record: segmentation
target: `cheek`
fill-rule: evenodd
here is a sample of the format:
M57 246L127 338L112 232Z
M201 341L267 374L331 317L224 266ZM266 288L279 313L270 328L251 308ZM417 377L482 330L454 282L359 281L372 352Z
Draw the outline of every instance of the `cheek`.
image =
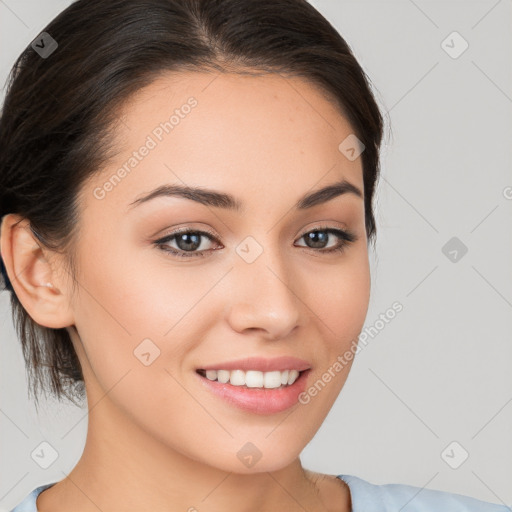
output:
M107 392L110 399L135 422L143 425L146 430L154 429L152 436L159 437L161 425L172 422L172 415L179 411L185 417L198 414L197 405L179 383L183 381L182 364L191 348L201 338L193 335L199 309L198 304L211 286L212 280L191 280L195 270L185 272L172 269L162 272L162 265L152 265L135 258L131 261L119 253L107 251L102 255L96 252L94 260L101 261L102 265L95 265L92 258L80 266L83 268L79 302L77 306L76 324L83 346L84 374L89 374L88 392L96 402ZM205 305L199 313L204 321Z
M185 318L211 286L212 276L202 279L200 266L193 269L181 268L176 264L166 266L165 255L158 255L157 248L149 247L135 250L133 246L124 248L117 246L110 247L105 243L101 252L94 252L95 256L82 264L84 279L84 287L90 293L83 293L79 307L89 320L103 329L135 339L154 336L160 338L171 331L178 322Z
M349 251L330 267L326 265L320 272L317 268L313 275L316 276L308 288L306 304L311 300L311 308L318 317L323 321L318 323L324 330L325 340L331 340L334 348L341 349L357 337L365 321L370 297L370 271L368 257L365 245L361 244Z
M321 418L326 414L336 399L348 376L353 363L359 335L366 319L370 296L370 270L366 245L360 244L342 258L330 268L326 267L320 272L316 272L314 292L311 286L310 291L311 302L306 302L314 313L312 320L315 324L323 343L322 350L318 352L318 364L313 381L322 380L320 398L315 404L323 411L319 413Z
M193 399L187 390L187 358L210 331L224 321L223 312L231 294L214 289L215 283L221 283L227 269L221 266L167 264L163 258L155 258L154 249L141 251L122 249L112 244L83 263L83 280L76 324L86 350L86 369L94 374L88 392L96 404L107 392L109 400L117 404L119 410L154 438L192 457L221 465L226 459L227 442L217 442L226 434L209 416L202 404ZM306 265L303 259L295 270L298 285L290 287L299 297L300 316L312 315L303 333L304 341L310 335L320 339L316 377L319 378L347 348L360 331L367 311L369 287L368 259L364 246L359 247L326 265L315 259ZM283 424L280 429L279 445L273 450L278 454L307 443L318 428L332 406L348 374L349 366L335 376L308 406L299 406L302 429ZM239 447L239 440L248 434L245 423L232 443L233 454ZM261 438L262 446L272 441ZM226 461L226 470L232 470Z
M209 325L209 320L219 318L216 307L221 305L208 300L208 293L223 274L206 266L192 265L188 268L166 263L164 254L155 256L156 249L150 247L139 251L113 244L98 243L96 251L91 250L95 258L85 258L81 264L80 295L76 308L76 325L83 342L88 361L98 378L106 388L130 368L138 368L151 361L150 366L160 369L178 367L191 349L200 343L201 337L195 334L199 328L198 317L202 328Z
M176 365L186 353L200 344L200 337L193 334L213 328L222 316L223 303L212 289L225 273L225 269L210 264L192 265L165 262L165 254L155 254L158 249L150 247L137 251L114 244L105 244L94 253L96 257L85 260L82 264L84 278L76 324L88 352L88 358L107 370L110 364L129 368L135 364L138 350L153 352L157 366L166 361L167 367ZM359 334L365 319L369 302L370 276L366 244L360 243L348 249L341 257L336 256L328 263L313 259L305 265L303 260L295 270L298 280L293 289L303 303L302 314L311 316L311 321L324 341L325 354L332 358L333 351L343 350Z
M349 252L330 268L326 266L315 273L314 286L307 287L309 299L306 303L312 312L311 321L319 334L322 343L315 355L317 362L316 368L300 401L306 412L305 417L309 431L317 431L331 409L346 381L353 363L359 335L365 320L369 303L370 285L370 272L367 252L364 246Z

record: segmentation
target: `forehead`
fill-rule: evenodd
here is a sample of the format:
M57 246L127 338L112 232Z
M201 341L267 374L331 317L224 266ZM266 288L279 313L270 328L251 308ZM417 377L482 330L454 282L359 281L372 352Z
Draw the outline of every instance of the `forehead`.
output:
M292 197L298 197L310 188L345 178L363 190L361 158L351 161L339 151L339 144L354 131L335 103L316 86L300 78L269 74L257 76L228 73L165 73L126 101L118 113L118 121L114 134L117 155L95 178L89 189L104 183L123 166L126 171L108 193L109 204L126 205L142 192L166 183L177 183L225 190L228 184L233 195L244 197L253 192L269 192L286 189ZM143 146L152 148L143 156L133 156Z
M230 135L229 128L241 127L247 135L262 134L276 130L282 132L283 140L278 142L285 143L288 131L293 137L306 136L314 142L325 139L327 132L336 139L341 134L353 131L335 102L331 93L326 93L316 85L299 77L290 77L275 73L271 74L252 75L232 73L173 73L167 72L133 95L125 102L119 112L120 123L117 130L121 136L119 142L127 141L130 146L133 129L148 132L155 127L155 123L166 122L174 112L181 120L190 117L189 125L194 124L194 129L205 128L196 134L211 137L220 130L225 138ZM191 97L197 105L191 109L187 109L187 103L191 103ZM177 129L172 135L180 134ZM236 132L237 138L243 134Z

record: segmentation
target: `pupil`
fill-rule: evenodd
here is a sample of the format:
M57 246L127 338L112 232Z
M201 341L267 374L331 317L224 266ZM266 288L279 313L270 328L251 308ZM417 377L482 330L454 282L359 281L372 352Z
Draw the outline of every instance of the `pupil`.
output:
M200 245L200 234L194 234L184 233L178 237L177 242L180 249L185 250L192 250L197 249Z
M326 242L327 242L328 234L324 231L314 231L310 233L309 233L307 237L307 239L311 242L312 242L314 248L323 247Z

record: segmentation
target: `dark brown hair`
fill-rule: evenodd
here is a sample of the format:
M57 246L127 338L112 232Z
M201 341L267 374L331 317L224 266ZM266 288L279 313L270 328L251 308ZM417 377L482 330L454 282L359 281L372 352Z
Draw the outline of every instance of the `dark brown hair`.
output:
M65 254L72 277L75 271L73 247L78 226L77 197L82 186L113 153L112 133L117 111L131 95L168 71L271 73L300 77L316 85L335 103L365 147L362 157L364 189L365 221L368 241L373 241L376 233L372 202L379 173L379 153L383 130L383 120L371 90L369 80L345 41L330 23L305 0L78 0L68 7L43 29L59 46L45 58L29 44L19 57L11 70L0 122L0 218L9 213L16 213L29 221L32 232L44 247ZM21 342L32 394L37 402L39 389L48 390L59 399L66 397L76 404L85 398L82 371L66 328L52 329L37 324L26 312L16 296L0 258L4 287L10 291L14 322Z

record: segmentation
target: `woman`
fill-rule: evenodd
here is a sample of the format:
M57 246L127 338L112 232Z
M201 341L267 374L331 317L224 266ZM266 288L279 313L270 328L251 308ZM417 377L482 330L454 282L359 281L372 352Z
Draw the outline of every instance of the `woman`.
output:
M345 383L352 360L339 361L363 327L370 294L368 247L376 235L372 201L378 174L383 122L366 77L344 40L322 16L304 0L78 0L52 21L16 62L1 121L0 183L1 251L6 287L11 291L15 318L36 399L40 390L73 400L86 398L89 412L87 439L82 457L64 480L35 488L13 511L172 511L176 510L311 511L431 510L504 511L502 507L459 495L405 485L375 485L353 475L321 475L302 468L299 455L321 425Z

